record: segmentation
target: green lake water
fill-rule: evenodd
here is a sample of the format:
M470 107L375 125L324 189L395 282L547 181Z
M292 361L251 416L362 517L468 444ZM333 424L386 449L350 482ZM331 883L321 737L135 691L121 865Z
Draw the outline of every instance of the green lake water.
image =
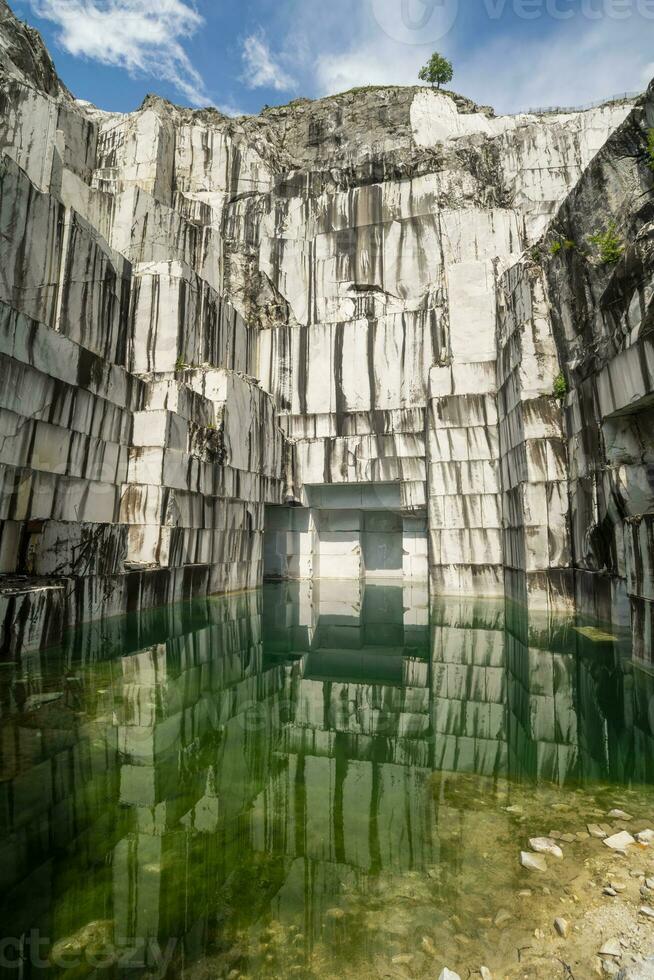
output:
M444 600L430 604L420 588L324 582L268 586L258 592L171 607L77 630L63 646L0 664L0 973L9 976L103 976L227 978L437 977L441 967L496 960L512 939L493 923L499 909L519 919L524 875L518 856L527 835L580 830L619 803L636 815L654 814L654 671L632 660L626 639L506 609L504 603Z

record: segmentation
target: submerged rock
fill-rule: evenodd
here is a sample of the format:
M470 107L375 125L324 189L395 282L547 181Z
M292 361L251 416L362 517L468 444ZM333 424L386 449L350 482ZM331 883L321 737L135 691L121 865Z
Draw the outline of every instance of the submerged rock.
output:
M521 854L521 863L524 868L531 871L545 872L549 869L546 860L542 855L523 851Z
M621 958L623 954L623 949L618 939L614 938L606 941L599 951L599 955L603 957L610 956L610 957Z
M342 908L338 907L334 907L329 909L325 913L325 918L335 921L342 920L345 916L345 912Z
M64 961L69 961L76 956L111 954L116 952L112 946L114 925L113 920L94 920L81 928L71 936L59 940L53 945L50 955L50 962L57 966L64 965ZM78 962L75 966L81 966Z
M622 853L626 853L626 849L630 846L635 845L636 842L634 837L626 831L622 831L604 839L603 843L611 849Z
M654 980L654 957L624 968L617 974L616 980Z
M509 911L505 909L501 909L496 914L493 921L495 926L500 929L504 928L511 920L513 917Z
M529 845L532 850L538 853L543 853L558 859L563 858L563 852L552 838L538 837L529 839Z

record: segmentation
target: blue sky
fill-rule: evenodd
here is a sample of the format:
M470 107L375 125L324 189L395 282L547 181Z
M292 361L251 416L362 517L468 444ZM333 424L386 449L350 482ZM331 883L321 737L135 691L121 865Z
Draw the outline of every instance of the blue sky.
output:
M108 110L130 111L151 91L184 105L214 105L228 113L251 112L301 96L316 97L367 84L414 84L418 70L434 49L452 58L456 69L452 88L503 113L536 106L583 104L622 92L643 89L654 74L654 0L239 0L10 0L17 15L40 29L64 81L75 95Z

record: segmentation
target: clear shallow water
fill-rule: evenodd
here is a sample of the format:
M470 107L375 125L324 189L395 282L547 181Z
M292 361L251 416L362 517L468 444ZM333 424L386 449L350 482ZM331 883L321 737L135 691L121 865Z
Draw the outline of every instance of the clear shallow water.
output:
M516 922L530 913L518 853L529 835L580 830L620 802L637 817L654 814L654 676L630 659L628 645L601 632L580 633L571 621L547 622L505 612L504 603L444 601L431 605L419 590L345 583L268 586L261 592L188 604L91 627L73 634L65 646L0 666L0 970L15 977L39 974L219 977L336 977L437 976L442 966L476 968L512 955L516 932L496 925L497 913ZM547 878L547 893L566 884L559 873Z

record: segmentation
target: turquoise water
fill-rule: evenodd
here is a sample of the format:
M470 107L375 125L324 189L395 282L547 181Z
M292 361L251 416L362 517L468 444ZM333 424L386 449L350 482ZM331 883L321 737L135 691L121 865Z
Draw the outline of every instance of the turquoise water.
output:
M498 909L518 917L522 879L517 856L525 834L580 830L620 800L637 816L651 811L654 776L654 675L631 660L627 641L603 632L580 633L574 622L531 619L491 602L428 601L419 589L339 583L306 583L173 607L78 630L61 647L0 665L0 968L6 975L248 977L437 976L441 966L499 960L505 936L492 925Z

